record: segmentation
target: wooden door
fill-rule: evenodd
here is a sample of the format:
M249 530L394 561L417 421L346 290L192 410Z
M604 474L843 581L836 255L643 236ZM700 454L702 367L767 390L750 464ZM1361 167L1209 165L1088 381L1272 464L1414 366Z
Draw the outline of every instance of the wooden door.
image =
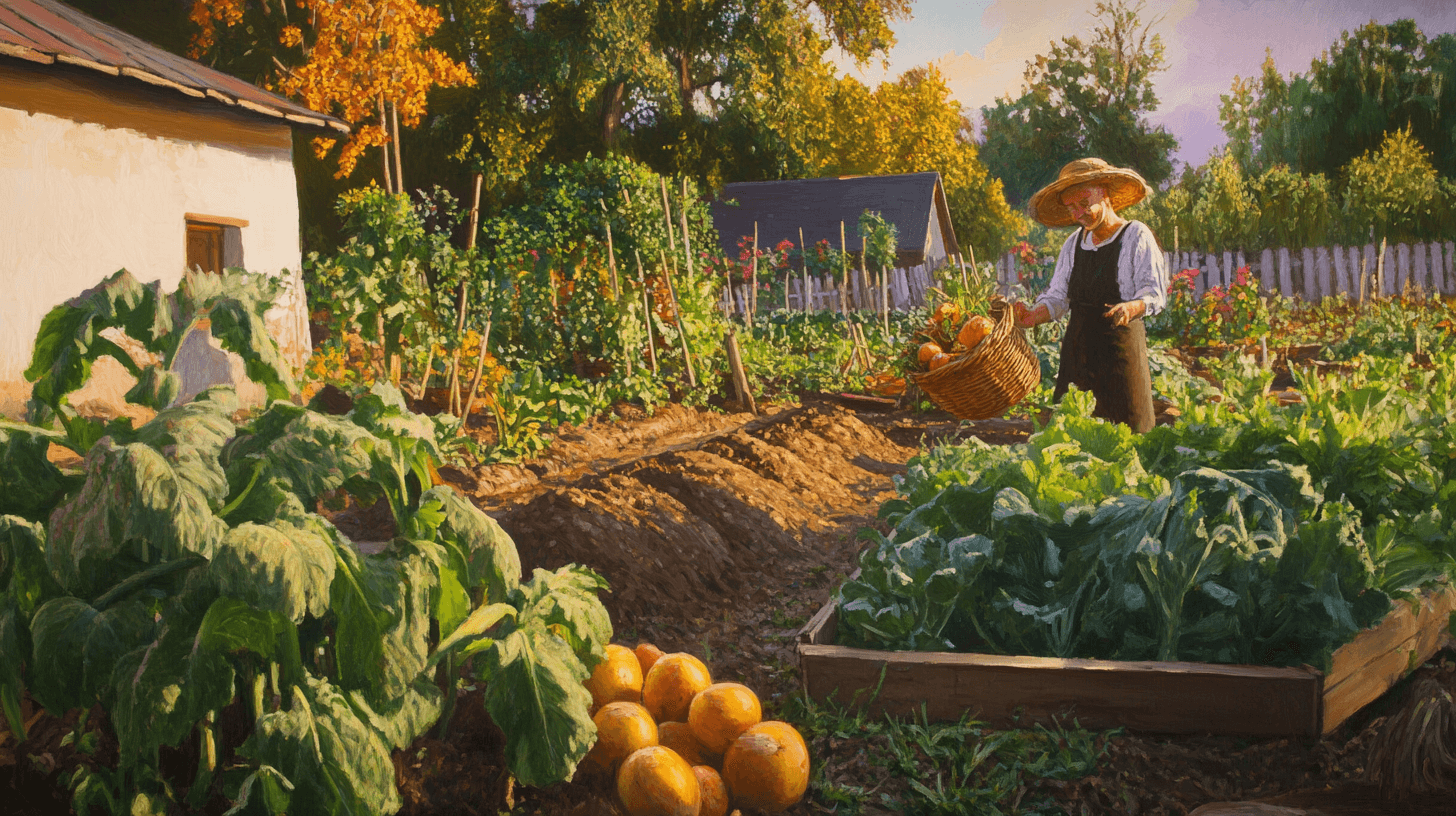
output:
M189 222L186 226L186 263L188 270L196 267L205 272L220 273L223 269L223 229L221 225L195 223Z

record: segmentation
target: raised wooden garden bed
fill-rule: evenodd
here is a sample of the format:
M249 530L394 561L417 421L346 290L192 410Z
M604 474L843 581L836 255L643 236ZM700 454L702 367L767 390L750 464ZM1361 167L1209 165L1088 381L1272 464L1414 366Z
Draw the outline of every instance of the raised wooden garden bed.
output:
M837 610L831 600L799 631L797 648L804 691L811 697L900 715L925 713L931 720L957 720L968 712L997 728L1058 720L1095 730L1120 726L1148 732L1229 734L1259 736L1315 736L1332 731L1448 643L1448 623L1456 602L1456 588L1428 593L1417 610L1402 602L1381 622L1335 652L1329 675L1310 667L1286 668L1177 662L1136 662L932 652L890 652L836 646Z

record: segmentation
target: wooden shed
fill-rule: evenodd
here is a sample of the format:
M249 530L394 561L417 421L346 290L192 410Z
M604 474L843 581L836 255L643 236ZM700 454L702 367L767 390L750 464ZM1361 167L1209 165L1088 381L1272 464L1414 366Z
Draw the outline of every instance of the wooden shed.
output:
M840 246L840 225L843 221L847 250L857 255L863 248L856 230L860 216L866 210L877 211L898 229L898 267L935 266L944 258L960 253L938 171L894 175L832 177L780 181L727 183L712 208L713 220L726 254L737 258L741 237L752 236L757 222L760 247L771 247L786 239L798 246L800 228L808 245L827 239L835 249Z
M142 281L159 280L166 290L175 288L186 268L197 266L212 272L231 265L283 276L292 282L288 296L270 312L269 322L286 355L300 365L310 348L300 269L299 209L292 152L294 130L337 136L349 133L348 125L107 26L55 0L0 0L0 190L0 286L7 295L0 307L0 414L19 416L31 389L23 376L41 320L48 310L124 267ZM215 382L237 381L238 362L203 344L198 359L180 367L186 395ZM129 377L119 365L97 366L92 380L107 396L125 393Z

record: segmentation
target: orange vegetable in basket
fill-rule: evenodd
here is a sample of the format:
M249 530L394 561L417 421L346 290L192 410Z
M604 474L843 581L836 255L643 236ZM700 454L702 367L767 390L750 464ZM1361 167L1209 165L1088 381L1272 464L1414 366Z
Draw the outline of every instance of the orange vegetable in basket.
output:
M967 350L973 349L994 329L995 325L989 318L981 315L976 315L967 320L957 336L957 342Z
M934 371L951 362L954 358L950 354L940 353L931 358L929 362L929 370Z
M927 342L920 345L918 352L918 361L923 366L928 364L931 358L939 354L944 353L942 347L933 342Z

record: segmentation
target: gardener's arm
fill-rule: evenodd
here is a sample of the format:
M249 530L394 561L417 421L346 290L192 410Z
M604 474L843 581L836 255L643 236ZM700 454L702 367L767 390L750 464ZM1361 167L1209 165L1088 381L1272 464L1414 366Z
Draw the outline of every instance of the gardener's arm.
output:
M1023 328L1029 328L1061 317L1068 309L1068 293L1071 271L1075 256L1075 244L1082 231L1078 230L1073 232L1064 243L1056 263L1052 278L1046 291L1037 299L1034 307L1029 308L1020 303L1016 303L1015 316L1018 325Z

